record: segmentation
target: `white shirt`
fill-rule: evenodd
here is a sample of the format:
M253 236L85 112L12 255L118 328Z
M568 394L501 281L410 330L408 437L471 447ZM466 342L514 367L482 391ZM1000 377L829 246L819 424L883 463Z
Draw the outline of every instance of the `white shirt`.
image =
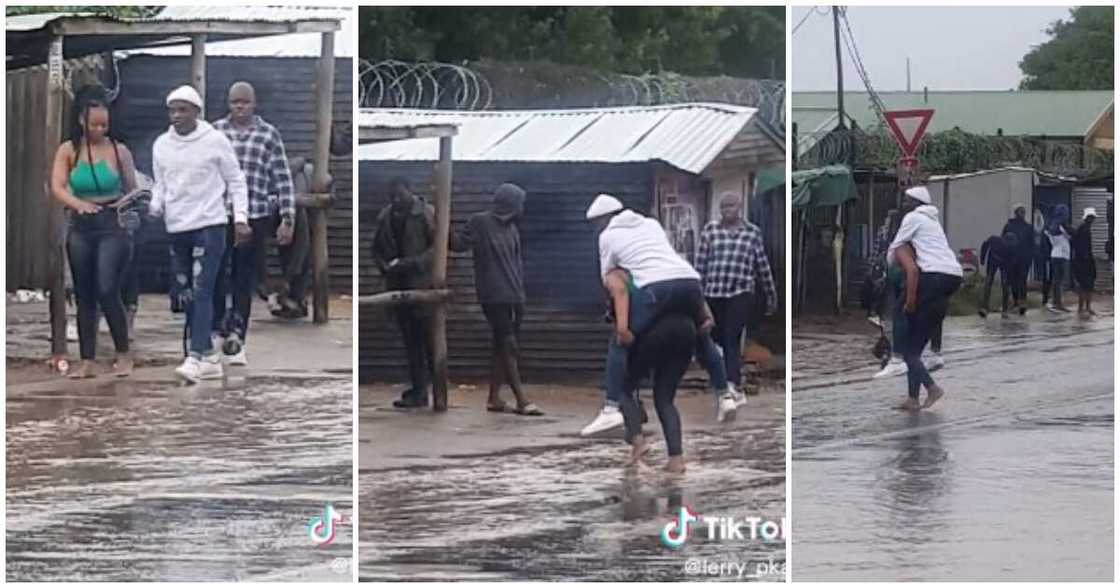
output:
M948 242L943 229L938 221L939 213L937 208L931 205L922 205L909 213L904 217L894 240L888 248L887 257L890 264L895 264L894 253L900 246L910 242L915 251L919 268L923 273L939 273L963 277L963 270Z
M228 224L227 197L231 203L235 222L248 222L248 191L247 184L234 150L227 137L204 121L198 121L196 129L188 135L181 135L172 128L157 138L153 146L153 162L154 182L151 209L153 216L162 213L168 233L181 233L211 226Z
M1071 243L1069 234L1065 231L1064 227L1059 227L1060 234L1057 235L1047 232L1045 236L1049 238L1051 245L1051 258L1069 260L1071 257Z
M626 210L613 217L607 227L599 236L600 269L602 278L611 270L619 268L629 271L636 287L641 288L653 283L679 279L700 279L698 272L673 249L662 227L656 220L642 216L632 211Z

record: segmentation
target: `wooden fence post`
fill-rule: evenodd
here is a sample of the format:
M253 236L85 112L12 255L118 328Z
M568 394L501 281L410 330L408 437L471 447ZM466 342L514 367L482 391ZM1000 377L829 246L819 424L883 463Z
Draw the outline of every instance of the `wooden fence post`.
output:
M446 289L449 236L452 162L452 137L440 137L440 157L435 170L435 214L436 232L433 246L434 250L432 274L432 288L438 290ZM432 345L433 367L433 410L439 412L447 411L448 378L446 325L447 321L447 302L439 302L434 307L434 314L431 325L430 340Z
M313 159L313 176L311 180L312 193L328 193L330 178L328 171L329 161L330 134L332 122L334 82L334 32L321 34L321 50L316 72L316 132ZM328 206L308 209L312 245L311 249L313 274L313 323L323 324L329 321L329 268L328 231Z
M63 59L63 34L53 30L49 43L47 87L45 102L45 138L44 147L46 151L44 177L45 196L50 200L50 212L48 220L49 272L51 278L49 308L51 340L52 367L57 367L58 363L67 354L64 246L64 227L65 217L63 207L51 194L51 176L55 151L62 139L62 116L64 84Z

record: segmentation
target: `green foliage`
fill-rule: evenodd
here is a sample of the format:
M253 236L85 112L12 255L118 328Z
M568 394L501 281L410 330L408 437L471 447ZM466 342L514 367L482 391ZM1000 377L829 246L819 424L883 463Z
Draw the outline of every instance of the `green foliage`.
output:
M162 10L163 6L95 6L84 5L80 6L6 6L6 16L12 16L47 13L62 12L73 13L77 12L98 14L120 18L137 18L150 17Z
M1060 20L1053 23L1046 31L1052 37L1044 43L1032 49L1022 60L1019 65L1024 75L1019 88L1025 90L1112 90L1114 86L1114 31L1113 6L1085 6L1070 9L1070 20Z
M758 78L784 77L784 7L621 7L599 6L573 7L461 7L361 7L360 12L360 56L373 61L391 58L407 61L434 60L451 63L485 60L502 61L549 61L564 64L593 67L602 71L636 75L669 72L698 76L723 75Z

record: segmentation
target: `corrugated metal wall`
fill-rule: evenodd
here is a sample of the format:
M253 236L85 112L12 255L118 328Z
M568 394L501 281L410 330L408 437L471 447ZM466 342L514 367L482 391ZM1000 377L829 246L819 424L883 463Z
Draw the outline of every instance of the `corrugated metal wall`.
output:
M232 83L241 80L250 82L256 89L259 114L277 127L282 133L289 156L312 157L315 128L315 58L248 58L212 57L207 60L207 120L215 120L227 114L226 91ZM127 141L134 154L140 171L151 174L151 147L155 139L169 127L164 100L169 91L189 79L189 57L133 56L119 64L124 87L114 107L114 130ZM352 286L352 157L331 157L330 171L334 179L335 202L329 217L330 282L333 291L350 293ZM168 282L168 253L163 228L156 223L142 231L139 250L141 289L148 291L164 291ZM336 124L350 125L352 117L352 67L350 59L336 59L333 118Z
M1114 277L1109 265L1105 251L1109 228L1106 216L1107 210L1107 198L1112 195L1107 188L1077 187L1073 189L1071 213L1072 221L1071 226L1075 228L1080 224L1084 210L1088 207L1094 207L1097 217L1092 227L1093 253L1096 261L1098 275L1097 289L1109 291L1113 290Z
M606 301L599 281L596 236L583 215L596 194L609 191L633 208L648 212L653 200L652 169L648 164L540 164L458 163L453 166L452 225L464 222L472 214L487 209L497 186L506 181L516 182L528 191L525 214L520 226L528 303L521 336L522 374L526 381L559 380L597 380L601 374L609 329L602 319ZM449 284L456 294L448 319L449 366L452 380L480 378L489 375L489 331L476 301L470 255L452 253L448 272ZM417 193L430 197L432 163L361 162L359 178L359 250L360 294L382 292L384 283L370 261L371 224L379 210L387 204L387 184L394 175L409 177ZM362 310L359 321L359 365L361 381L404 381L404 352L397 327L385 319L382 311Z
M43 66L10 71L6 75L6 196L6 286L9 291L21 288L47 289L52 279L48 272L49 254L51 240L48 231L49 202L48 175L52 160L48 159L44 133L46 97L47 69ZM73 60L65 63L76 85L83 81L97 79L100 61L94 58L89 60ZM69 99L64 99L61 127L64 140L66 136L70 105ZM53 243L61 243L62 234L57 234Z

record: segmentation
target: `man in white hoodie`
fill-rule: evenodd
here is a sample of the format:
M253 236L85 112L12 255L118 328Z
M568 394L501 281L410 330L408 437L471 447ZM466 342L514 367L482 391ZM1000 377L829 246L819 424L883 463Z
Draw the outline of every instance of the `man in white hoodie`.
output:
M907 299L903 302L907 320L906 336L902 346L903 357L907 365L908 387L908 398L900 408L912 411L930 407L944 395L944 391L934 382L921 359L922 352L936 329L940 327L946 315L950 296L961 286L963 271L939 222L939 211L931 202L930 194L925 187L918 186L906 189L903 207L907 212L887 253L888 263L896 264L895 252L907 243L913 248L920 273L916 299ZM927 390L927 398L924 404L919 404L920 387L924 385Z
M213 348L211 337L214 289L218 271L226 247L227 207L232 210L236 246L246 242L252 237L248 222L248 192L246 180L231 144L224 134L199 118L203 105L202 97L191 86L181 86L169 94L166 101L172 126L155 141L153 148L154 185L151 209L153 215L162 215L171 241L170 261L173 279L173 294L185 303L187 326L190 332L189 351L184 361L175 371L180 378L192 384L205 379L220 379L223 373L219 355Z
M606 403L596 418L580 432L585 436L622 426L624 419L619 407L627 391L627 349L637 336L663 316L672 313L681 313L698 318L703 312L704 302L699 273L673 249L661 225L655 220L625 208L616 197L600 193L589 208L585 217L600 231L598 239L601 275L606 285L606 275L612 270L620 268L629 272L636 292L631 296L627 327L610 340L606 369ZM709 373L710 385L719 396L717 420L721 421L733 419L737 404L734 392L729 388L725 368L710 336L704 332L698 339L699 355Z

